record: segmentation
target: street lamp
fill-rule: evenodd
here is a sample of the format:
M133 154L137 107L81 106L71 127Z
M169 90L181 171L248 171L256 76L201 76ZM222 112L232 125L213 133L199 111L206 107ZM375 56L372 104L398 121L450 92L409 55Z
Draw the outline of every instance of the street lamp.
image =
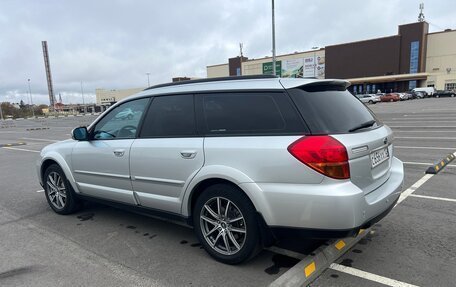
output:
M35 117L34 109L33 104L31 89L30 83L30 79L28 79L28 85L30 100L32 112L33 117Z
M150 87L150 82L149 75L150 77L150 72L147 72L146 75L147 75L148 87Z
M83 83L81 80L80 84L81 88L82 101L83 105L83 111L84 115L86 113L86 109L84 101L83 87Z
M2 107L2 102L0 102L0 117L2 121L4 121L2 109L1 105Z
M273 62L273 74L275 77L276 73L276 56L275 39L275 19L274 4L274 0L272 0L272 44Z

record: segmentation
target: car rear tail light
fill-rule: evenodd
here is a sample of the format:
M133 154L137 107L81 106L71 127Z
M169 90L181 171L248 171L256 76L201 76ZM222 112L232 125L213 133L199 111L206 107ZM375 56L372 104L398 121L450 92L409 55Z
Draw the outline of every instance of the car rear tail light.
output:
M322 174L335 179L350 179L350 169L349 167L347 151L344 145L334 138L330 136L305 136L292 143L288 148L288 151L297 159L311 168Z

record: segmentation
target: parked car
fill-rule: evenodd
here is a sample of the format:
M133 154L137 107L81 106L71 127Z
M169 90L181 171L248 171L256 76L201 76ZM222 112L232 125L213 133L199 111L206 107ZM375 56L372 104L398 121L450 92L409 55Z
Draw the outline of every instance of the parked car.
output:
M425 93L423 92L416 92L412 91L408 94L410 94L412 99L421 99L425 97Z
M380 102L380 97L377 96L373 94L360 94L362 95L357 95L361 102L370 104L374 104L378 102Z
M398 93L399 97L400 97L400 101L408 100L409 99L409 95L405 93Z
M426 96L433 96L433 95L436 91L437 90L433 87L423 87L419 88L415 88L411 91L418 92L424 92L428 95Z
M441 97L454 97L455 95L455 91L445 90L438 90L434 93L434 97L438 98Z
M389 213L399 198L404 178L403 163L393 155L393 131L377 119L374 114L346 90L349 82L342 80L331 80L278 78L269 76L245 76L241 77L197 80L154 86L117 103L101 115L88 127L77 127L72 132L72 139L49 145L43 149L37 162L37 174L50 207L58 214L70 214L81 208L81 201L96 199L118 207L122 206L144 213L181 221L193 227L197 237L204 248L212 257L224 263L236 264L253 257L261 248L287 237L299 237L338 238L357 234L360 229L370 226ZM134 110L139 114L129 121L116 120L117 115L126 109Z
M132 109L131 108L127 108L121 111L116 114L115 119L122 120L127 119L129 120L133 119L134 115L134 113Z
M400 101L400 96L396 93L389 93L387 94L386 94L380 97L381 101L384 102L389 102Z

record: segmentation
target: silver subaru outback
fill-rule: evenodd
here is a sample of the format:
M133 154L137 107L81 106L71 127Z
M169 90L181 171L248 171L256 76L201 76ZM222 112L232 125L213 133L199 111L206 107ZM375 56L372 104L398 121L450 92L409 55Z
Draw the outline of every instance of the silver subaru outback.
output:
M84 200L100 200L108 204L149 214L183 221L194 228L196 235L207 252L217 260L230 264L236 264L251 258L264 246L270 245L287 237L330 238L352 235L378 221L390 211L400 196L404 176L403 163L394 156L392 130L378 120L372 112L346 90L349 83L341 80L287 79L264 76L240 77L199 80L154 86L113 105L88 127L80 127L73 130L71 139L49 145L42 150L37 165L38 177L50 206L58 214L69 214L78 210Z

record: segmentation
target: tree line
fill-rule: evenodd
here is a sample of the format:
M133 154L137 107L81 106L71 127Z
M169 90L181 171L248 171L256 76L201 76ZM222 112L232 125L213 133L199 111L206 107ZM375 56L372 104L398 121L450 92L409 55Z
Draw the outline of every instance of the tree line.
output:
M7 102L2 102L0 105L3 115L3 119L10 118L20 118L29 117L33 116L33 111L36 117L37 116L41 116L45 113L41 110L49 107L46 105L37 105L39 106L26 104L21 100L18 108L17 103L15 106L13 103Z

